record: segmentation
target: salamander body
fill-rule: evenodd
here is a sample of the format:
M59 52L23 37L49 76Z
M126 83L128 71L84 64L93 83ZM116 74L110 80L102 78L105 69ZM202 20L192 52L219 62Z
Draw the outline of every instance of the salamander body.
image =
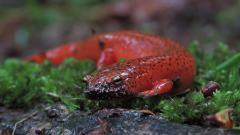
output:
M141 96L170 95L184 93L191 85L194 79L196 72L196 67L195 62L191 54L183 47L178 43L168 39L143 33L130 31L123 31L121 32L106 33L95 35L84 41L64 45L54 49L38 54L32 56L28 59L36 62L41 63L45 60L48 60L55 64L63 62L65 58L73 57L77 59L90 59L96 61L99 69L96 73L84 77L84 81L86 85L85 93L90 97L96 99L104 99L121 98L131 96ZM119 62L120 59L125 59L125 62Z

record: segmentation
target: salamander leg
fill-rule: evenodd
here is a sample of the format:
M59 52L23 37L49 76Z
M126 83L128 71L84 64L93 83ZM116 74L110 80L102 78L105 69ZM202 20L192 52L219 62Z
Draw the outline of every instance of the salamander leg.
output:
M118 62L118 60L112 49L105 49L101 54L100 59L98 61L97 65L98 69L100 69L108 65L114 64L114 63Z
M154 87L152 88L154 89L144 91L139 93L139 96L144 97L149 97L153 96L160 95L167 93L171 91L173 87L173 82L171 80L167 79L163 79L159 81L158 81Z

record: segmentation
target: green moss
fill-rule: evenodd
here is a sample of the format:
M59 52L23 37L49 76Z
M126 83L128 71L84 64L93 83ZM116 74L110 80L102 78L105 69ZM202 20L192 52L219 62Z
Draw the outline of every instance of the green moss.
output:
M95 70L95 64L90 61L80 61L73 59L69 59L59 66L55 66L48 62L41 65L33 63L29 63L22 60L14 59L9 59L0 65L0 103L10 107L29 107L39 103L48 104L59 102L66 104L72 111L77 108L86 111L90 111L105 107L125 108L134 109L149 109L156 112L159 112L158 115L162 116L171 121L180 122L185 122L191 120L198 120L207 115L216 113L227 108L234 108L234 118L239 125L240 119L239 115L240 111L240 86L239 75L240 54L231 50L223 43L219 43L219 46L210 54L206 54L198 48L198 42L194 41L189 45L189 49L195 57L198 68L198 73L196 77L194 87L192 91L183 96L179 96L170 98L163 98L155 97L146 99L140 98L135 98L127 100L115 101L93 101L86 98L83 92L83 87L82 78ZM210 81L215 81L221 84L221 89L214 93L213 97L204 98L204 97L200 90L202 86L208 83Z
M33 105L37 103L52 103L58 101L66 103L71 108L76 107L75 103L75 99L82 99L85 97L82 93L83 84L81 82L82 78L87 74L95 70L95 64L90 61L78 61L73 59L69 59L59 66L57 67L47 62L41 65L33 63L29 63L21 60L13 59L9 59L0 65L0 92L1 98L0 102L5 105L13 107L27 107Z
M121 62L125 62L126 60L126 58L120 58L119 60L120 64Z

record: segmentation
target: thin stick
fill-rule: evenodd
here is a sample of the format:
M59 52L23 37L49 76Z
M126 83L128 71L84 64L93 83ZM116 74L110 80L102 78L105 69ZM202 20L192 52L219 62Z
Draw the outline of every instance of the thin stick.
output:
M34 112L28 116L15 123L14 128L12 134L13 135L14 135L18 124L22 123L23 122L32 117L38 113L38 111L36 111Z

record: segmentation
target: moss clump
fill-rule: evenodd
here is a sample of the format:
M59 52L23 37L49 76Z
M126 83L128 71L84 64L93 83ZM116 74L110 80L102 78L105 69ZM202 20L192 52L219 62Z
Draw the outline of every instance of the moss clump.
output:
M37 103L51 103L59 101L67 104L71 108L75 108L78 100L85 99L82 91L83 87L82 80L83 76L95 70L95 66L94 62L88 61L78 61L73 59L69 59L59 66L55 66L50 63L46 61L44 64L40 65L35 63L31 63L16 59L9 59L0 65L0 102L6 106L15 107L28 107Z

